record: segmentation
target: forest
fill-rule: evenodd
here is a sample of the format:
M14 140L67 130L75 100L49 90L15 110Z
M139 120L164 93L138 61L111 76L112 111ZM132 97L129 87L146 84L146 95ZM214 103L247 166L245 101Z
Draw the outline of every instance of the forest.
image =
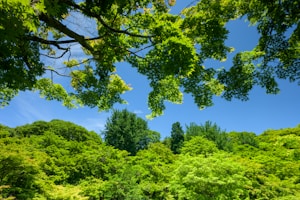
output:
M229 199L261 199L296 200L300 199L300 126L278 130L267 130L258 135L248 132L227 132L221 129L218 125L208 121L202 124L192 123L185 125L185 132L180 122L173 122L169 138L160 138L160 134L148 128L147 122L126 110L115 110L113 114L106 122L105 129L100 133L95 133L73 123L61 120L39 121L13 128L0 124L0 200L19 199L24 200L31 199L38 200L47 199L51 200L82 199L96 200L101 199L127 200L154 199L197 199L201 200L212 199L222 200Z
M118 70L118 64L127 64L139 74L145 77L150 88L146 101L151 112L147 118L153 118L163 115L167 102L182 104L186 94L191 96L198 109L213 106L215 98L247 100L253 88L259 87L269 94L278 94L280 90L279 79L300 83L300 0L191 0L187 1L161 0L0 0L0 107L6 106L21 92L37 92L43 99L57 101L67 108L87 107L105 111L110 110L119 104L126 104L124 94L133 89L130 83L132 73L121 76ZM115 110L106 123L104 131L96 133L73 123L57 119L50 121L37 121L17 127L9 127L0 123L0 199L35 200L107 200L145 200L150 199L207 200L259 199L300 200L300 126L278 130L266 130L258 135L250 132L227 132L212 122L182 124L176 121L172 124L169 138L161 138L160 133L151 130L145 120L126 110ZM255 28L258 38L252 49L242 50L228 45L229 22L243 20L246 24ZM217 65L210 65L205 61L215 61ZM223 67L225 61L229 66Z

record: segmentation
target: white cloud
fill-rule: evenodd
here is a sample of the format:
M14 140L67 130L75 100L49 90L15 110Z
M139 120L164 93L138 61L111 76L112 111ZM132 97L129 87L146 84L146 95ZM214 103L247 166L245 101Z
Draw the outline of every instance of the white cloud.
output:
M16 118L17 118L24 123L31 123L37 120L44 120L46 121L51 119L51 114L44 108L46 107L40 107L38 102L40 98L39 98L37 94L30 92L26 92L21 94L16 98L15 99L14 103L17 109L16 112Z
M88 118L80 122L75 122L79 124L88 130L93 131L95 131L97 133L101 133L105 128L106 121L106 117L99 117L95 118Z
M141 110L134 110L133 113L138 114L143 114L143 111Z

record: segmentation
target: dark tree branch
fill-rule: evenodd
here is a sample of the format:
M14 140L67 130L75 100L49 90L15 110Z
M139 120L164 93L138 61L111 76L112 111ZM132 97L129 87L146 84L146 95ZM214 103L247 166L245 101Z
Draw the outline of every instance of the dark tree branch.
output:
M126 50L128 53L133 55L139 58L144 59L145 59L145 58L139 55L135 52L131 51L127 49Z
M49 58L55 59L59 59L63 57L67 52L69 52L70 49L68 48L65 50L64 51L61 55L57 57L53 56L51 56L44 54L41 53L40 55L45 56Z
M60 73L57 71L53 69L49 68L43 68L46 70L56 73L57 75L70 78L71 76Z
M113 32L118 33L125 34L134 37L146 38L150 39L155 36L153 35L146 35L136 34L129 32L126 30L124 30L116 29L110 26L105 22L101 16L88 10L85 8L69 0L65 0L64 3L65 3L80 11L84 13L86 13L91 17L93 17L97 19L104 27Z
M78 41L74 39L66 40L58 40L60 41L52 40L48 40L41 38L40 38L36 36L28 36L28 39L32 41L40 42L40 43L53 45L57 47L59 49L63 50L67 50L70 48L64 48L59 46L59 44L64 44L77 43ZM99 37L88 38L84 38L85 41L89 41L96 40L103 38L103 36L97 36Z
M151 44L151 45L146 46L142 48L135 51L134 54L135 54L142 51L154 46L155 46L155 44Z
M58 44L64 44L76 42L75 40L70 40L60 41L48 40L41 38L40 38L36 36L29 36L26 38L32 41L38 42L44 44L54 45L58 49L66 51L69 50L69 47L67 48L62 47Z
M94 59L95 58L91 58L84 60L80 62L77 64L69 66L69 67L73 67L78 66L82 64L86 63Z
M89 45L84 37L85 36L80 35L73 31L68 28L60 22L57 20L43 13L42 12L39 16L39 19L43 21L48 25L54 28L55 28L61 32L72 38L79 43L85 48L91 52L92 53L94 53L94 49ZM55 45L54 43L53 45Z
M109 26L102 18L101 16L95 16L95 18L97 18L100 23L106 28L113 32L118 33L120 33L128 35L134 37L147 38L149 39L154 36L151 36L143 35L131 33L126 30L122 30L114 29L114 28Z

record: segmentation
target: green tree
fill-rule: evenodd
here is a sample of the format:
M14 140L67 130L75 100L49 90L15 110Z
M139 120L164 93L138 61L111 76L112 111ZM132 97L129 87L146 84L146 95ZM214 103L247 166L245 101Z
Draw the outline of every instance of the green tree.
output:
M206 157L218 151L218 149L215 143L201 136L196 136L191 139L192 140L186 141L184 142L182 147L180 151L181 154L188 154L193 156L198 155L203 155Z
M4 185L9 186L1 192L4 197L14 196L18 199L30 199L34 197L39 191L39 187L36 181L36 177L38 173L38 167L30 163L30 160L28 161L25 156L16 153L12 153L6 152L6 155L1 155L0 160L0 186Z
M191 94L199 108L213 105L213 97L220 94L226 99L238 98L244 100L248 99L248 94L255 84L266 88L267 93L278 93L277 78L288 79L293 82L299 80L299 5L297 1L288 1L272 0L263 2L256 0L245 1L239 0L207 0L195 1L188 7L181 10L180 14L171 14L170 8L175 4L175 0L169 1L163 0L107 1L85 0L80 2L73 0L43 0L39 1L13 0L1 0L0 9L1 18L0 23L0 105L6 105L20 91L38 91L45 99L62 101L65 106L85 105L103 110L109 109L116 103L124 103L121 94L131 89L116 72L116 63L127 62L148 78L153 89L149 95L148 104L152 112L150 117L160 116L165 108L164 101L183 103L183 92ZM255 24L260 35L258 43L251 51L237 52L230 69L219 69L204 66L204 60L211 59L224 61L233 48L226 46L226 40L229 32L226 27L227 22L246 17L251 24ZM81 24L69 23L76 20L91 24L90 30L80 29ZM56 76L66 77L72 87L64 87ZM83 56L78 57L74 52L79 50L73 47L81 47ZM63 63L51 66L54 60L61 59L65 59Z
M206 158L202 155L194 156L182 155L178 161L177 168L173 173L170 183L171 191L175 199L197 199L201 200L212 199L247 199L248 195L248 191L246 189L251 183L245 176L244 178L245 170L241 164L237 163L229 157L222 154L216 154Z
M61 136L67 140L71 140L81 142L85 141L92 140L98 143L101 143L101 137L96 133L92 131L88 131L83 127L73 123L61 120L53 120L49 122L50 130L54 133L60 136Z
M171 148L172 152L176 154L180 153L180 148L182 147L184 140L184 132L181 127L180 122L176 122L172 124L171 137Z
M36 121L31 124L27 124L16 128L13 133L13 136L25 137L29 137L33 135L42 135L45 131L49 130L49 124L47 122L43 121Z
M103 132L104 138L106 143L115 147L122 150L126 150L132 154L130 155L135 155L138 150L143 149L147 147L149 143L154 142L158 142L160 137L159 133L149 130L148 126L146 121L139 117L134 113L129 112L126 109L121 111L117 110L113 112L111 117L107 121Z
M82 127L73 123L61 120L53 120L49 122L42 121L38 121L31 123L33 124L28 124L18 127L12 131L11 135L13 136L26 137L30 137L34 135L42 135L46 132L49 131L68 140L72 140L80 142L81 141L93 140L96 142L101 142L101 138L95 132L89 131Z
M5 198L9 196L19 199L87 199L94 196L92 188L84 186L84 182L88 184L104 182L123 168L128 152L116 149L101 142L100 136L92 132L88 132L83 128L69 122L65 122L58 120L54 120L50 122L39 122L14 128L2 127L14 133L0 139L0 197ZM43 123L42 127L47 124L48 129L43 131L38 127ZM69 134L75 137L85 138L81 140L70 139ZM90 193L86 194L87 189ZM101 198L104 196L99 194Z
M128 162L123 164L123 165L117 173L113 175L109 179L99 191L103 191L103 195L104 199L123 199L127 200L136 199L168 199L169 195L169 181L171 177L174 166L172 165L175 160L175 157L171 150L160 143L154 143L150 144L148 148L140 151L134 156L127 158Z
M257 143L257 147L247 144L236 144L236 142L240 142L240 140L236 140L240 133L234 133L235 137L231 137L234 141L235 145L235 149L234 153L241 157L238 161L245 167L246 171L245 176L253 183L249 189L250 199L296 199L299 194L299 169L300 163L295 154L299 148L299 127L291 128L277 130L268 130L258 136L254 136ZM248 139L255 135L247 133L242 137L242 141L252 141Z
M11 129L8 127L1 124L0 125L0 138L10 137L9 136L11 135L12 129Z
M230 132L228 135L228 136L232 142L233 142L240 145L245 145L247 144L256 147L258 147L258 144L257 139L255 133L243 132Z
M206 121L205 123L201 125L197 125L196 123L192 123L188 126L186 128L186 132L185 136L186 140L190 140L191 139L195 136L201 136L205 138L214 142L220 150L232 151L232 143L229 138L227 133L220 128L216 123L212 123L211 121Z
M195 123L191 123L186 129L186 139L189 140L194 136L202 136L210 140L215 141L217 140L218 136L219 135L223 133L225 131L222 131L220 127L215 123L213 123L210 121L206 121L204 124L198 125Z
M166 137L162 140L162 144L163 144L170 149L171 149L171 138L172 137L168 136Z
M138 143L138 149L146 149L150 143L155 143L160 141L160 133L155 131L149 130L147 130L144 135L145 136L141 137L139 142Z

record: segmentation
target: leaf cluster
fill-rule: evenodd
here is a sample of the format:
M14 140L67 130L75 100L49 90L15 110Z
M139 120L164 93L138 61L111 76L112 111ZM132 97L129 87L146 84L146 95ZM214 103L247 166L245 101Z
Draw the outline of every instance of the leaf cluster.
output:
M151 118L162 115L165 108L165 101L176 103L183 103L183 93L191 94L194 98L195 104L201 109L213 105L213 96L221 96L228 100L235 98L247 101L249 92L256 85L265 88L267 93L279 93L278 79L299 80L299 5L297 1L275 0L267 1L251 0L247 1L235 0L208 0L194 1L188 8L183 8L179 14L173 14L171 7L176 4L176 0L132 0L128 1L116 0L87 0L79 2L72 0L42 0L38 1L14 0L2 0L0 6L0 29L0 103L5 106L20 91L40 91L41 96L49 100L58 100L70 108L82 105L97 107L100 111L112 108L115 103L126 103L121 94L131 89L116 70L116 65L121 62L128 63L149 79L152 89L148 97L148 105L152 112L149 116ZM229 32L226 26L231 20L237 20L246 17L250 25L255 25L260 36L258 43L251 51L236 52L232 61L232 67L225 69L205 65L205 61L211 59L224 62L234 48L225 45ZM54 80L57 76L65 78L72 87L66 86L64 81Z

